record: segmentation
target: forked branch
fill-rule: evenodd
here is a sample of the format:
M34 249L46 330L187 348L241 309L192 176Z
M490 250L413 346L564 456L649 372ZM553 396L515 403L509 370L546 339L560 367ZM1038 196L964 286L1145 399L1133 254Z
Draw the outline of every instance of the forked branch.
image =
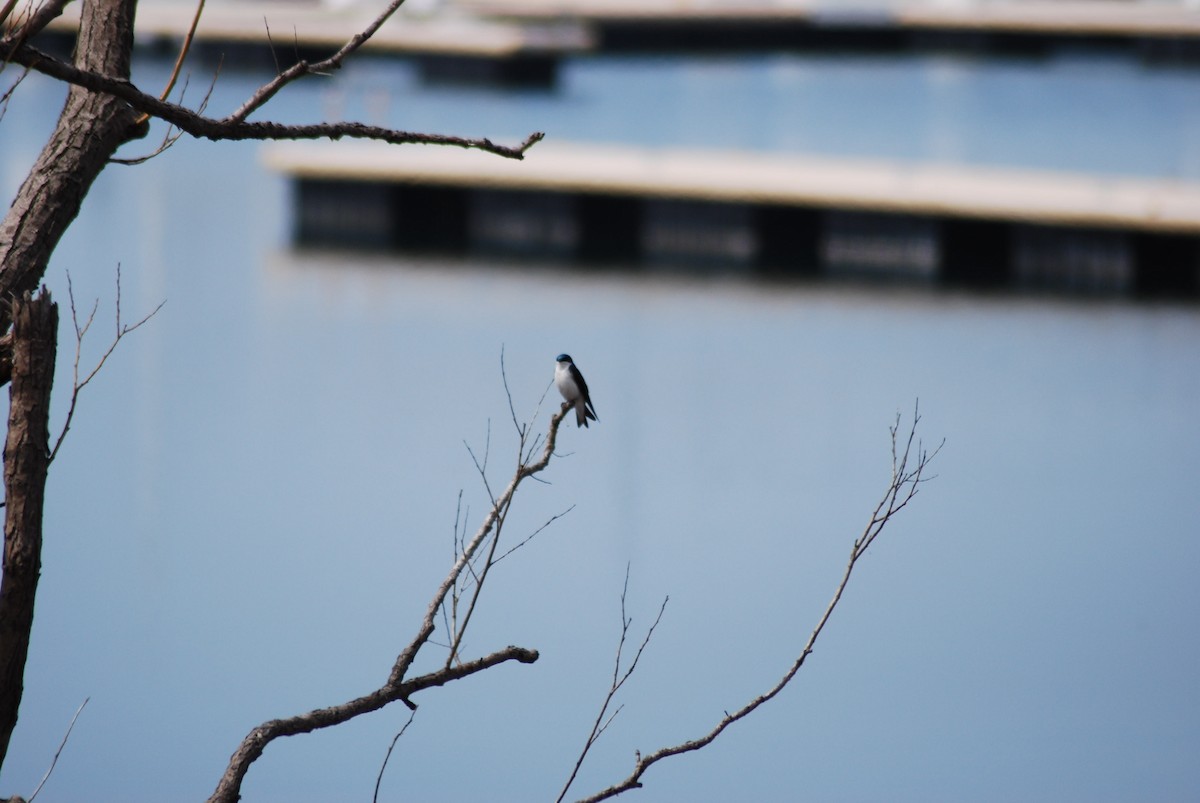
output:
M622 625L615 658L611 683L575 764L556 801L558 803L565 799L591 749L611 724L621 710L621 705L609 713L615 697L636 670L641 657L662 619L669 597L665 597L655 619L646 632L642 641L628 665L622 670L623 654L632 620L627 614L626 601L629 577L629 569L627 565L620 601Z
M487 471L488 459L490 452L491 426L489 421L482 462L468 444L468 449L492 507L497 513L494 524L486 540L486 547L478 550L466 564L442 605L441 614L447 626L449 643L446 661L447 666L458 660L464 636L476 607L485 582L492 568L503 559L524 546L558 519L570 512L574 505L550 518L519 542L502 553L498 554L500 536L512 502L511 496L504 504L494 495ZM503 347L500 356L502 378L518 441L517 452L519 466L529 463L543 440L533 436L533 423L539 416L546 392L540 398L530 419L524 423L518 422L510 387L508 386ZM463 539L458 530L458 517L456 513L455 546L457 555ZM461 510L461 492L458 506ZM464 611L460 619L460 609Z
M305 76L325 73L340 68L347 57L362 47L399 7L404 0L394 0L362 31L352 37L332 56L317 62L299 61L256 90L240 107L227 117L214 118L142 91L130 81L79 68L31 46L26 40L27 25L0 38L0 54L4 59L69 83L119 98L144 115L160 119L194 137L215 140L299 140L352 138L376 140L393 144L419 144L446 145L479 150L512 159L523 159L525 152L544 137L541 132L531 133L521 144L510 146L494 143L490 139L421 133L345 121L292 125L266 121L250 122L247 117L263 106L286 85Z
M890 520L912 500L922 484L933 477L926 476L928 465L941 449L944 442L928 453L916 438L917 426L920 420L919 408L915 408L911 427L902 447L899 442L899 415L895 425L890 428L892 444L892 476L888 487L862 533L854 542L847 565L831 599L797 658L780 679L770 689L731 713L727 713L711 730L701 736L645 754L638 753L633 771L621 781L584 799L579 803L594 803L614 797L642 785L642 777L651 766L669 757L702 749L713 742L727 727L749 715L779 694L794 678L811 652L845 591L856 564Z
M66 417L63 427L49 455L48 462L53 462L63 443L71 426L81 392L98 374L124 337L144 325L162 309L166 302L160 302L156 308L133 324L123 323L121 315L121 274L119 264L116 271L115 331L114 337L91 371L81 378L80 365L83 341L94 321L99 303L94 304L86 319L81 323L73 294L73 289L69 272L67 276L69 303L76 341L76 347L73 368L73 384Z
M478 530L463 547L446 577L435 591L416 635L397 657L387 680L381 687L363 696L342 704L283 719L271 720L251 730L233 755L209 803L233 803L239 799L242 781L251 764L259 758L268 744L278 738L307 732L339 724L397 701L404 702L411 710L417 708L409 697L419 691L460 679L508 661L531 663L539 658L535 650L511 646L475 660L444 665L436 671L407 680L408 672L421 649L429 642L435 628L435 620L446 599L502 519L522 481L544 470L553 456L558 429L566 413L565 407L551 417L542 452L535 460L520 460L512 478L503 491L495 497Z

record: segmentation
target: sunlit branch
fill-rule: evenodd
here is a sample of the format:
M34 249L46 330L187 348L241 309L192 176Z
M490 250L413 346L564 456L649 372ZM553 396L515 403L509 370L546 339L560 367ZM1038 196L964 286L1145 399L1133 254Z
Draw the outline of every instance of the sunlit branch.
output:
M545 137L542 132L534 132L518 145L508 146L495 143L489 139L414 132L346 121L303 124L284 124L270 121L250 122L235 116L219 119L205 116L180 105L159 99L143 92L129 81L82 70L22 43L14 51L12 61L42 73L94 91L106 93L125 101L134 109L169 123L193 137L214 140L301 140L353 138L379 141L391 144L420 144L450 146L479 150L512 159L522 160L527 150Z

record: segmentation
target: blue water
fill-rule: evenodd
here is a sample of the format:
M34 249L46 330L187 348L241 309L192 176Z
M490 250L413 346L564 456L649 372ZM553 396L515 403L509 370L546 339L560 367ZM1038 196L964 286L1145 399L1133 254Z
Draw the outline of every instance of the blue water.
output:
M523 489L505 537L515 541L574 504L573 510L496 569L465 650L472 657L514 643L542 651L535 666L506 666L416 698L421 707L384 777L381 800L552 800L570 768L611 677L625 567L635 637L670 594L666 615L576 789L581 796L625 776L635 753L696 736L774 682L791 663L832 594L850 547L888 481L888 426L920 400L925 443L946 442L931 481L871 552L794 686L705 751L655 766L637 796L655 800L1184 800L1200 788L1198 628L1200 316L1194 307L968 295L924 290L577 274L568 269L292 251L288 186L259 166L257 145L184 142L142 167L106 170L55 258L46 283L64 304L68 269L80 303L102 302L81 362L91 365L111 338L116 268L120 263L126 320L167 302L157 318L123 342L85 396L49 484L44 565L24 704L0 790L28 795L44 773L77 706L91 697L39 801L164 801L207 797L239 740L260 721L346 700L381 684L449 565L459 489L472 530L487 499L463 442L489 454L492 487L505 481L516 445L498 366L502 347L517 415L531 415L552 377L554 355L568 350L586 374L601 421L589 430L565 429L545 484ZM544 128L552 137L983 162L1195 178L1196 73L1089 56L1042 62L785 56L738 60L594 59L569 63L556 92L423 88L408 67L377 60L295 88L275 110L298 121L336 114L495 138ZM247 777L245 800L368 799L386 747L408 714L397 706L340 729L273 744ZM0 185L11 194L53 122L62 93L34 76L0 123ZM212 110L232 109L263 76L225 71ZM65 416L73 337L64 327L53 419ZM137 80L157 86L164 65L148 64Z

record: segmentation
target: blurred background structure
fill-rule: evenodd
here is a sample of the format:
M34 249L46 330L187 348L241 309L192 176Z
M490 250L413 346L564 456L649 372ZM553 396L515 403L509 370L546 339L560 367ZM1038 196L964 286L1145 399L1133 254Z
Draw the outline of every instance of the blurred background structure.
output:
M634 622L648 625L665 595L672 600L614 721L574 787L581 796L625 776L635 753L694 736L773 683L794 658L837 582L848 550L889 479L888 426L920 400L922 437L945 444L930 483L874 549L796 685L702 753L656 767L637 796L655 800L1189 800L1200 787L1199 589L1200 351L1200 10L1194 2L638 2L448 0L410 5L343 71L290 86L268 109L283 122L346 119L517 143L534 130L548 135L519 163L449 148L180 142L144 165L106 169L55 257L48 284L111 313L119 263L126 317L167 306L120 348L88 391L50 477L43 572L24 703L0 794L28 793L40 780L78 703L92 698L39 801L161 801L207 796L245 731L264 720L340 701L379 685L450 563L459 490L469 528L488 504L464 440L506 474L516 441L498 365L502 347L516 414L532 416L565 350L587 375L600 423L561 434L562 459L519 499L508 527L515 541L573 504L575 509L496 569L467 654L518 643L541 651L537 665L501 668L424 697L384 776L380 799L515 801L554 797L568 773L610 680L626 566ZM203 17L183 99L224 115L291 59L325 51L369 19L374 3L213 3ZM346 727L275 743L248 775L245 800L311 800L369 796L388 744L408 714L389 708ZM11 197L52 127L66 89L31 73L0 120L0 185ZM142 0L134 83L162 86L194 6ZM166 132L156 129L121 155L141 156ZM70 18L43 46L69 48Z

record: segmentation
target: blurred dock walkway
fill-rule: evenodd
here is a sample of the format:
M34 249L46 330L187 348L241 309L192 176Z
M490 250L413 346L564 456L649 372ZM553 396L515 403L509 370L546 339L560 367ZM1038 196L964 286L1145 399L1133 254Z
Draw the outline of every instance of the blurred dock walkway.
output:
M410 14L399 13L387 21L363 47L366 52L402 55L423 55L504 60L532 57L553 58L590 49L595 45L581 26L493 20L469 14L451 13ZM382 3L329 4L273 2L269 0L207 2L195 35L197 44L215 49L272 48L281 61L318 50L326 56L368 26ZM137 13L135 27L138 45L173 44L184 39L196 10L193 2L141 2ZM52 34L73 35L79 25L79 3L74 3L47 30Z
M430 0L418 11L400 10L366 46L366 50L398 54L501 60L529 59L556 60L569 55L606 50L639 49L657 50L846 47L877 49L936 47L1035 50L1081 41L1149 45L1172 55L1196 56L1200 49L1200 2L1160 0L888 0L838 3L828 0ZM336 48L365 27L381 4L368 0L353 2L282 2L278 0L208 1L196 37L201 44L219 47L272 46L282 58L296 51ZM140 44L181 40L194 12L194 3L141 2L136 23ZM73 33L78 21L78 4L71 4L49 30L60 35Z
M756 21L771 23L799 21L826 28L887 27L902 29L1085 36L1200 36L1200 4L1185 1L1147 0L887 0L837 3L826 0L455 0L454 7L468 9L483 16L516 19L574 19L600 22L615 21L665 22L687 20L727 22Z
M789 275L853 274L979 285L1073 287L1090 292L1195 294L1200 284L1200 184L1145 178L1089 175L963 165L904 163L782 154L668 149L544 142L531 149L523 163L450 148L380 146L372 143L278 143L264 149L265 163L296 182L297 240L306 244L390 250L478 252L635 265L675 263Z

